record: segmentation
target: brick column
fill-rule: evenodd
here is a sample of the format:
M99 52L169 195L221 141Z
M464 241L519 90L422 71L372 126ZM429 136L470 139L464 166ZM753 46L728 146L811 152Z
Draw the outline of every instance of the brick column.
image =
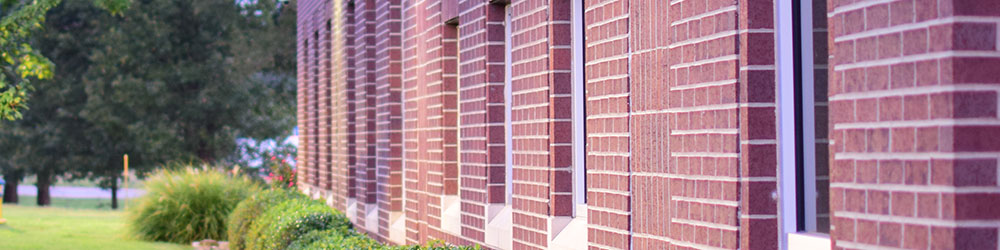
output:
M445 8L456 8L457 2L424 0L403 2L403 63L404 75L403 84L404 106L404 156L406 169L404 184L406 191L405 205L407 236L407 243L419 243L434 239L441 239L454 244L467 244L463 238L443 232L441 227L442 199L445 195L458 195L458 100L457 27L444 22L458 15L445 16Z
M329 3L330 13L330 63L331 67L329 71L333 74L330 79L330 104L331 120L330 143L332 158L330 173L330 185L327 197L332 206L340 211L347 211L347 199L353 196L353 178L351 178L353 171L353 120L353 79L354 73L352 55L353 38L351 14L347 1L335 0Z
M331 49L332 47L330 30L332 29L327 1L320 6L319 17L319 48L319 78L318 86L319 100L319 122L320 128L319 133L321 138L319 147L320 151L319 157L320 159L318 169L317 187L324 191L332 189L332 174L333 154L332 142L333 138L332 103L332 83L331 78L332 72Z
M746 205L757 200L748 200L749 195L739 196L741 185L753 184L756 179L744 178L740 173L752 164L740 164L747 160L741 153L741 136L758 126L740 113L757 109L758 105L741 103L739 90L744 83L739 80L739 69L750 51L765 49L773 44L760 44L748 51L741 49L741 38L746 37L745 25L746 1L682 1L672 3L669 12L670 28L669 61L667 119L670 126L668 131L669 159L668 178L670 182L668 200L671 213L669 235L673 245L694 248L751 248L740 244L740 234L750 226L740 222L742 211L746 211ZM751 117L757 119L774 121L773 103L770 115ZM772 163L769 167L773 170L777 165ZM774 128L770 126L773 135Z
M376 121L377 135L376 139L378 207L378 234L384 237L389 237L389 226L393 217L399 216L402 210L403 191L402 186L402 128L401 91L402 87L401 34L401 0L385 0L377 2L376 11L376 61L377 117Z
M658 162L640 166L640 162L629 160L633 133L652 132L631 126L650 126L646 117L635 119L641 123L632 124L630 113L635 106L630 106L632 99L631 88L664 84L641 76L654 76L656 71L648 71L662 68L663 63L656 63L657 53L666 50L653 50L652 38L663 31L649 29L654 19L636 19L629 16L646 11L637 7L655 4L651 1L592 1L584 6L585 42L585 62L586 144L587 194L589 243L591 247L603 249L630 249L632 223L643 223L638 220L632 221L632 209L640 200L632 200L633 188L657 192L655 187L649 186L643 177L631 178L634 168L653 167ZM648 154L657 147L644 144L639 150ZM649 99L633 99L635 104L649 104L655 100ZM656 10L666 18L664 6ZM630 64L631 59L641 60L654 59ZM665 128L667 124L660 124L657 130ZM646 37L632 39L633 34ZM630 71L637 74L630 77ZM572 186L568 183L559 185Z
M664 10L670 7L668 1L632 1L629 16L637 18L628 18L630 25L629 41L632 60L630 66L631 75L626 74L618 77L629 80L628 88L630 97L629 138L631 154L628 160L630 172L616 175L631 176L631 225L622 225L619 215L600 220L595 217L599 213L596 204L590 204L592 220L591 225L597 226L604 223L619 230L630 230L632 249L669 249L671 232L670 221L671 216L670 185L671 175L669 158L670 122L668 82L670 78L668 60L671 25L670 12ZM592 42L588 40L588 45L592 43L608 48L608 43ZM588 91L588 96L597 96L600 91ZM590 242L600 242L602 238L592 237ZM593 130L588 127L588 133L607 133ZM600 12L601 8L609 8L614 6L604 6L593 11ZM627 214L629 209L617 209ZM628 245L616 247L628 250ZM609 241L600 244L611 246ZM595 53L600 54L598 49L594 47ZM595 88L602 91L608 88ZM589 40L596 37L588 35ZM615 239L606 237L602 240Z
M357 208L355 218L356 226L366 231L368 209L373 209L377 197L376 182L376 126L376 99L375 46L375 0L361 0L354 2L355 33L356 83L355 97L356 117L356 151L357 159L355 167L357 181L356 186ZM369 232L372 236L377 238L376 232Z
M343 70L345 83L345 95L344 102L346 106L345 114L346 118L346 166L347 170L346 177L346 198L356 198L358 186L357 181L358 153L358 125L357 120L358 112L357 89L358 83L357 61L356 52L358 49L356 44L357 34L356 36L357 25L355 19L354 1L344 0L343 9L344 14L343 19L344 45L343 54L346 65ZM345 213L347 204L345 203Z
M297 22L297 38L297 104L297 123L299 131L299 145L303 146L308 144L308 138L307 134L308 125L307 121L308 117L307 111L305 103L308 101L307 96L310 95L307 83L308 71L308 54L309 32L308 25L300 25L308 23L309 15L297 15ZM297 170L297 183L305 183L305 175L308 165L306 162L308 155L308 150L298 150L296 160L298 165ZM310 2L308 1L297 2L297 10L301 10L308 9ZM301 184L299 188L305 188Z
M461 122L461 167L460 176L461 180L462 216L463 225L462 236L480 244L485 241L486 226L488 219L488 204L505 204L505 151L504 118L505 112L504 99L504 25L503 6L477 0L463 0L458 9L463 10L460 16L460 60L461 64L460 89L461 100L459 113Z
M739 249L774 249L779 246L778 213L778 202L771 196L777 192L778 154L777 146L776 65L774 6L774 1L739 0L738 51L739 56L737 92L739 107L737 118L739 122L739 173L734 173L739 181L736 191L725 184L722 190L712 191L727 199L733 194L738 194L739 207L738 211ZM731 248L727 241L724 246Z
M997 181L997 162L1000 151L1000 122L997 111L1000 71L997 30L1000 23L1000 4L994 1L948 0L911 0L864 2L833 0L828 4L831 48L829 99L830 103L832 165L830 191L834 245L839 248L871 248L875 246L918 249L996 249L998 242L1000 191Z

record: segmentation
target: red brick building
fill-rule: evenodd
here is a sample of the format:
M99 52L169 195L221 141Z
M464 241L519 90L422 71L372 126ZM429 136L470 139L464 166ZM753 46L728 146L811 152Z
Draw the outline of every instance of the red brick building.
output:
M303 191L348 214L358 229L386 243L410 244L439 239L455 244L476 244L499 249L970 249L997 249L1000 241L1000 116L1000 29L1000 1L988 0L510 0L298 0L299 180Z

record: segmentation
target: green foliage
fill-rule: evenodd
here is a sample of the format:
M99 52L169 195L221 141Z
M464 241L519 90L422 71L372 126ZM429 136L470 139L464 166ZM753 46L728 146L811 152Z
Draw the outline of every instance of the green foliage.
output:
M22 118L22 111L28 108L26 104L30 91L34 89L33 82L37 80L49 79L53 77L54 63L31 47L33 32L42 27L46 20L46 12L60 4L61 0L44 0L22 1L6 0L0 3L0 44L0 120L14 120ZM130 4L132 0L95 0L94 4L113 14L121 14Z
M289 199L297 197L301 198L301 194L284 189L275 189L256 194L240 202L228 217L227 227L229 244L231 249L245 249L247 236L252 225L257 218L268 208L270 204L277 204Z
M22 118L21 111L27 108L28 92L32 89L31 80L51 78L53 63L29 46L29 41L32 32L41 27L45 19L45 13L50 9L59 4L60 0L36 0L34 1L3 1L0 7L0 56L0 120L13 120Z
M138 205L129 211L129 228L133 235L144 240L186 243L198 240L209 239L226 240L226 220L237 204L250 195L259 191L258 187L245 178L234 178L213 170L201 170L193 168L180 169L159 171L146 182L147 194L139 201Z
M326 230L324 231L312 231L296 239L287 249L292 250L326 249L333 250L374 249L380 249L385 248L381 244L365 235L359 234L346 234L338 230Z
M79 1L37 0L0 0L0 28L18 39L0 39L0 52L6 52L16 65L0 59L0 171L7 175L44 175L40 180L63 176L70 180L89 179L103 188L118 189L123 154L130 155L130 169L143 178L162 164L173 160L216 162L236 153L234 138L284 138L295 124L295 4L283 4L281 8L272 0L262 0L249 4L238 1L156 0L87 0ZM17 71L21 64L28 77L23 79ZM50 76L40 79L33 76L49 72ZM24 104L30 96L30 109ZM263 15L249 15L257 10Z
M353 230L353 226L347 217L335 210L298 192L277 188L253 196L243 201L229 217L230 249L270 250L275 249L331 249L336 250L373 249L396 250L464 250L481 249L477 246L451 246L441 241L431 241L424 245L396 246L387 246Z
M123 11L125 11L131 4L131 0L94 0L94 5L107 11L114 15L121 15Z
M271 43L253 43L257 52L244 54L246 44L258 39L249 35L267 31L294 37L294 26L278 26L270 14L263 17L243 13L246 8L235 1L167 0L133 1L120 18L104 18L97 39L98 46L93 48L83 82L88 96L83 117L103 131L130 134L125 138L111 138L114 143L138 146L135 154L170 159L195 159L213 163L235 152L237 138L265 139L283 136L294 126L295 69L274 66L280 64L272 54L294 53L294 50L280 53L266 46ZM284 8L281 16L287 16L288 8ZM256 1L259 6L271 1ZM153 164L163 159L150 159Z
M294 188L297 182L296 177L296 172L291 165L287 163L285 159L279 159L272 157L269 163L267 163L269 172L270 184L272 188Z
M343 234L348 234L352 231L350 222L343 214L332 209L321 202L303 197L283 201L267 209L251 226L247 238L247 249L283 249L290 245L296 239L312 231L332 229Z

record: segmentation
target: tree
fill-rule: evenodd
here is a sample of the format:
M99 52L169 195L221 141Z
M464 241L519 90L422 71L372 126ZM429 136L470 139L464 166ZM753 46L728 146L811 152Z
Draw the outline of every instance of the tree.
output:
M60 0L38 0L32 1L0 0L0 120L12 121L22 118L22 111L26 110L30 91L35 89L34 82L53 78L53 63L32 46L36 37L32 35L43 25L47 11L60 4ZM48 188L51 181L52 170L41 164L53 162L48 158L39 158L40 154L50 153L51 148L26 143L37 142L41 134L51 132L49 126L32 127L28 124L14 125L0 123L0 138L4 143L0 147L0 171L6 181L3 202L18 203L17 188L24 176L32 169L40 169L38 204L48 205ZM128 7L130 0L96 0L94 5L115 14Z
M117 205L117 185L122 166L121 155L130 154L131 167L141 176L168 161L204 161L210 163L236 152L235 138L272 138L284 135L294 123L295 64L294 39L294 5L262 1L251 5L222 1L155 0L136 2L114 16L100 11L108 6L77 1L68 1L52 9L45 22L45 27L31 42L58 66L53 76L38 83L33 94L32 109L25 111L22 119L0 124L0 150L0 164L7 178L21 178L17 173L36 174L39 178L40 197L47 197L46 190L56 176L91 179L112 190L112 207Z
M48 10L59 3L59 0L20 1L16 0L1 0L0 5L0 119L13 120L21 117L20 111L26 108L26 103L32 80L43 79L51 77L52 63L32 48L28 42L31 32L40 27Z
M236 138L273 138L286 134L294 124L295 65L294 46L295 16L291 5L280 5L269 1L258 1L254 4L241 4L229 1L166 0L136 1L121 17L108 18L101 22L101 32L97 37L98 45L90 58L92 63L84 77L88 99L81 115L93 124L92 140L106 142L111 153L129 153L133 164L144 169L173 160L213 163L236 152ZM95 165L90 173L115 175L114 171L104 171L108 167L118 169L115 161Z
M0 0L0 120L14 120L22 117L21 112L27 108L26 104L29 97L29 91L33 89L32 81L52 78L53 63L43 56L31 46L32 33L42 26L47 11L59 4L61 0L34 0L30 1L16 0ZM113 14L117 14L128 8L131 0L94 0L95 6L105 9Z
M248 38L254 37L240 33L262 19L254 15L241 14L241 6L229 1L163 0L135 2L123 17L105 22L106 28L98 39L102 45L92 56L93 63L85 79L89 99L87 103L85 117L107 131L126 131L134 137L113 139L129 141L131 145L142 145L141 153L165 155L169 159L193 159L211 163L235 151L235 138L272 138L288 131L294 121L290 111L294 108L294 76L289 71L277 76L267 70L269 65L258 65L262 61L268 61L267 57L243 58L234 50Z

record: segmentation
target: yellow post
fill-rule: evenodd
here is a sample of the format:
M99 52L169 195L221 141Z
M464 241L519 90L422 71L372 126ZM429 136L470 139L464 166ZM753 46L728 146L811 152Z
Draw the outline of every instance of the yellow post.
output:
M124 173L123 171L124 179L124 187L123 191L124 195L121 200L126 211L127 209L127 200L128 180L129 176L128 165L128 156L126 153L124 156Z

